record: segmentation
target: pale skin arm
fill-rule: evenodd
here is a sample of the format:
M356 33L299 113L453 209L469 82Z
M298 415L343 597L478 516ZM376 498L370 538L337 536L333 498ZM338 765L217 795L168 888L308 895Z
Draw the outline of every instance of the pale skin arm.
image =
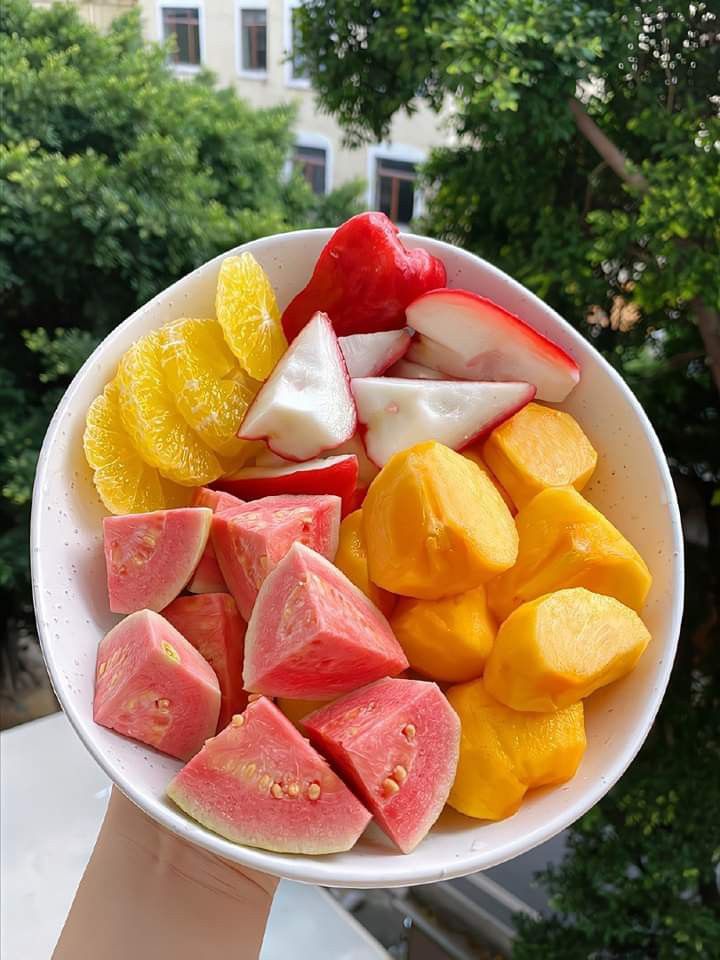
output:
M159 960L166 957L176 960L227 960L257 960L277 880L233 864L179 839L152 820L114 788L106 816L53 956L53 960L76 960L86 957L96 960Z

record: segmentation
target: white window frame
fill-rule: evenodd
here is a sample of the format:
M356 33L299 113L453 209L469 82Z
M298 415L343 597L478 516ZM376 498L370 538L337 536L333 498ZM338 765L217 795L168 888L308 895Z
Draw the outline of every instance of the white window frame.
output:
M367 148L367 189L366 200L369 209L375 210L379 209L379 198L376 194L377 170L378 160L384 159L421 165L427 158L427 151L421 148L403 144L383 142ZM413 206L413 219L424 213L425 205L421 190L417 186L414 191Z
M328 195L333 190L334 162L334 155L332 143L326 136L311 132L295 131L294 146L321 149L325 151L326 158L325 163L325 188L324 195ZM285 165L285 174L287 179L291 177L293 166L293 157L289 157Z
M293 50L292 15L292 11L303 5L303 0L284 0L284 52L285 60L283 65L284 71L284 82L286 87L305 90L310 89L311 85L309 78L294 78L292 74L292 64L291 60L286 58L291 57Z
M157 0L156 13L157 34L160 43L165 42L163 19L163 9L179 8L186 9L198 9L198 15L200 56L200 65L169 62L173 71L179 74L194 75L199 73L206 65L205 22L205 13L203 0Z
M236 0L234 21L235 39L235 55L237 75L245 79L264 80L268 78L270 63L270 31L269 0ZM266 70L252 70L244 69L242 63L242 51L241 10L264 10L266 14Z

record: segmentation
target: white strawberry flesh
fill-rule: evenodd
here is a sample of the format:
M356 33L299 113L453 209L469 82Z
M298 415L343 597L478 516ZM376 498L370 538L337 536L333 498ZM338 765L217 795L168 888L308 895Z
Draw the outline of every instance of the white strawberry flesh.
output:
M354 434L357 420L344 359L331 323L326 314L318 312L296 337L278 363L249 408L238 433L239 438L250 440L264 439L273 453L288 460L301 461L312 459L324 451L334 449Z
M396 377L404 379L417 379L440 380L452 379L447 374L419 363L402 358L387 370L387 377Z
M574 360L556 344L539 333L519 318L490 300L465 290L439 289L424 294L407 307L406 313L408 324L423 336L413 342L407 354L407 359L461 379L485 381L526 381L536 386L538 399L554 402L562 402L579 380L580 372Z
M534 398L535 387L525 382L485 382L417 380L384 377L351 380L351 384L357 407L359 421L363 425L365 445L369 458L381 468L396 452L424 441L435 440L459 451L511 416Z

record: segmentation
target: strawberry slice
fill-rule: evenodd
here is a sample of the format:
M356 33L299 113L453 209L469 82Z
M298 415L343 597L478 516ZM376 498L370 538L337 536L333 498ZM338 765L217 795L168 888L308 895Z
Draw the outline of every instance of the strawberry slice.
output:
M299 462L317 457L322 451L334 449L355 433L357 418L344 359L328 315L318 312L296 337L258 393L246 414L238 434L241 439L254 440L264 439L272 452L287 460Z
M539 333L519 318L490 300L465 290L439 289L424 294L409 305L406 312L408 324L422 335L409 349L407 359L465 380L491 381L525 381L535 385L538 399L554 402L562 401L579 381L580 371L575 361L556 344Z
M407 380L383 377L352 380L351 384L361 425L365 428L364 441L369 458L381 467L397 452L424 441L435 440L459 451L504 421L532 400L535 394L535 386L520 382L497 383L461 381Z
M350 378L380 376L406 353L412 340L412 331L405 329L363 334L357 334L338 338Z
M388 377L396 377L404 379L417 379L440 380L455 379L442 372L409 360L402 358L386 371Z
M358 478L358 457L351 453L322 459L315 459L302 463L286 463L282 465L246 467L216 483L218 487L245 500L254 500L268 496L284 494L331 494L341 497L344 513L349 506Z

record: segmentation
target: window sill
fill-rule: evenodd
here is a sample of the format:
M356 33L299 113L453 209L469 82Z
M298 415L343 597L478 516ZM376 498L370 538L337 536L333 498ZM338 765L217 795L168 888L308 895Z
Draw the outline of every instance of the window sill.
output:
M174 73L185 75L196 75L200 73L202 69L202 65L175 63L171 63L170 66Z
M247 70L238 70L238 78L260 81L268 80L268 70L261 71Z

